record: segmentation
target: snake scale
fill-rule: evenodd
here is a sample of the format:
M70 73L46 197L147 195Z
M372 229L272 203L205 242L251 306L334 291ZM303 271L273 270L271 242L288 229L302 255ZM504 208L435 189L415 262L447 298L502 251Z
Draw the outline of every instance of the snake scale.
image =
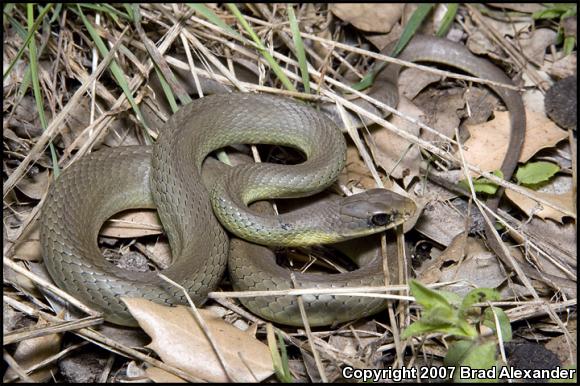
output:
M120 297L140 297L164 304L184 304L186 299L180 290L160 279L155 272L131 272L118 268L104 259L97 246L98 233L104 221L119 211L132 208L156 208L169 239L174 262L163 273L186 288L195 303L200 304L219 283L228 262L228 236L220 223L233 234L260 244L291 246L335 242L382 231L400 224L413 214L415 206L411 200L381 188L322 204L317 208L268 217L248 207L250 203L263 199L301 197L322 191L332 183L344 166L346 149L343 136L331 119L313 108L299 102L274 96L233 93L205 97L183 107L161 128L158 140L153 147L135 146L105 149L83 157L64 171L58 180L52 185L40 218L41 238L45 262L51 275L57 284L94 308L103 312L106 320L123 325L136 325ZM213 187L205 187L200 176L200 168L205 157L214 150L238 143L278 144L299 149L306 157L306 162L297 165L255 164L233 167ZM415 37L399 57L404 60L436 62L458 68L472 75L502 83L512 84L503 72L488 62L474 56L461 45L437 38ZM272 290L293 288L288 271L260 256L260 246L246 243L229 259L229 272L235 289L242 290ZM381 299L321 295L304 296L306 311L311 325L325 325L352 319L377 312L385 306ZM356 271L338 275L295 274L298 287L330 287L380 285L384 283L380 260ZM506 179L510 177L516 165L525 129L525 115L519 94L506 88L493 87L511 113L510 149L501 167ZM294 296L273 296L242 299L242 303L260 316L283 324L302 325ZM379 74L374 87L382 82L395 90L400 66L389 65Z

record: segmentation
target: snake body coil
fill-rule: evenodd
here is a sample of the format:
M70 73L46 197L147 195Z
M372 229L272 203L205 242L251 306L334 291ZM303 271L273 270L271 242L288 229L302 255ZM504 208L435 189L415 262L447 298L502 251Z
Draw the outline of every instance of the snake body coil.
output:
M247 208L247 203L266 198L299 197L323 190L335 179L345 163L345 146L343 136L329 118L300 103L272 96L235 93L205 97L182 108L163 126L158 142L153 148L140 146L101 150L84 157L67 169L53 185L41 214L41 241L48 270L57 284L103 313L108 321L128 325L136 324L119 297L141 297L163 304L186 303L181 290L163 281L153 272L142 273L125 271L104 260L97 246L98 231L105 220L119 211L132 208L157 208L171 245L173 264L162 273L184 286L196 303L201 303L220 281L228 258L228 237L216 218L234 235L267 245L298 245L339 241L388 229L406 220L416 210L413 202L391 192L377 189L330 203L315 209L272 217ZM289 146L301 150L308 160L301 165L258 164L233 168L208 192L200 176L201 163L211 151L236 143L265 143ZM244 243L230 259L230 273L235 289L270 290L293 288L288 272L264 257L262 247ZM445 63L481 77L505 83L511 82L500 70L483 60L476 58L460 45L434 38L414 38L402 54L403 60ZM324 325L370 314L384 307L384 302L378 299L320 295L303 297L311 325ZM297 275L298 287L325 287L381 285L384 279L379 260L370 266L341 276L336 280L323 279L318 275ZM301 325L295 298L287 296L241 300L255 313L281 323ZM519 94L509 90L494 88L509 108L512 118L511 146L521 146L525 117ZM375 81L396 82L400 67L388 66ZM510 177L517 162L517 154L508 153L502 167L505 176Z
M393 192L378 190L366 194L375 197L376 204L352 205L353 197L346 198L344 202L327 204L320 207L315 216L301 212L271 217L245 208L246 204L263 198L280 197L298 197L321 191L332 183L344 165L346 148L342 135L330 119L303 104L286 99L266 95L230 94L208 96L184 107L169 119L153 149L141 146L102 150L85 157L65 171L52 188L41 218L41 242L44 248L47 267L57 284L103 312L108 321L130 325L135 324L120 297L140 297L166 304L185 303L180 291L160 279L153 273L127 272L104 260L97 246L98 230L105 220L119 211L132 208L157 208L172 248L173 264L163 273L185 287L196 304L202 303L221 278L227 261L228 237L212 213L210 198L200 176L201 165L205 157L214 150L236 143L273 143L300 149L308 157L304 163L297 165L256 164L232 168L212 192L214 210L232 233L264 243L279 245L299 245L342 240L387 229L405 220L415 210L411 200L406 200L407 206L392 205ZM254 281L270 280L276 283L276 278L263 277L264 272L253 272Z

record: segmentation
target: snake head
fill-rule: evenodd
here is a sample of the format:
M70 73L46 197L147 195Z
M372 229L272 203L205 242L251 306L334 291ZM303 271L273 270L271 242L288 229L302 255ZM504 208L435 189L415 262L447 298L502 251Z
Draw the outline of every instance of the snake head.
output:
M347 197L341 200L340 215L340 219L343 224L340 234L346 239L369 235L393 228L401 224L411 217L412 217L416 210L416 206L413 200L406 197L385 189L371 189L361 193Z

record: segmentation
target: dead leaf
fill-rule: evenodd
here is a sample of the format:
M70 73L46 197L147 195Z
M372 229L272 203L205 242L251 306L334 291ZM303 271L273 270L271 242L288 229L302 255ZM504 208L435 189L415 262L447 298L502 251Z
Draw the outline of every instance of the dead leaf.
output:
M491 288L496 288L505 280L505 276L501 267L497 259L493 253L488 251L486 247L481 240L470 237L468 236L465 251L465 258L457 264L450 265L441 269L441 276L440 281L465 280L476 288L482 287ZM473 287L469 286L462 286L452 290L461 295L465 295Z
M150 367L145 370L146 375L153 381L156 383L186 383L187 381L177 376L162 369L155 367Z
M466 161L481 168L482 170L490 172L499 169L506 153L509 140L510 128L509 113L495 111L495 119L478 125L468 126L471 137L463 144L468 148L464 152ZM525 140L519 160L521 162L526 162L536 153L543 148L552 147L569 135L544 115L526 109L526 131ZM472 176L478 175L471 171Z
M101 230L100 235L105 236L119 238L132 238L150 235L157 235L162 234L163 230L158 217L156 211L152 210L132 210L115 215L114 217L107 221Z
M361 158L356 146L349 144L347 147L347 162L345 167L339 176L339 182L350 188L354 186L361 188L368 189L376 188L376 184L370 172Z
M31 367L56 354L60 351L61 342L62 338L60 334L52 334L48 335L29 339L20 342L13 356L16 362L24 369ZM45 366L31 373L29 377L38 382L44 382L52 378L52 373L56 366L55 362L51 365ZM13 377L15 373L10 367L4 375L4 381ZM40 327L48 325L48 322L40 317L36 326Z
M419 175L420 151L417 146L411 146L411 143L390 131L381 127L371 132L363 131L365 140L370 149L375 163L381 167L391 176L398 179L405 177L405 185L414 177ZM412 117L416 119L421 119L423 112L405 98L401 98L397 109L404 114ZM391 123L400 129L405 131L411 134L418 135L420 128L406 120L396 116L392 118Z
M334 15L343 20L350 23L358 29L368 32L387 33L398 22L402 15L404 4L400 3L384 4L331 3L329 9Z
M534 200L514 191L508 189L505 193L508 198L529 216L534 215L543 219L549 218L562 224L562 219L567 215L557 210L534 201ZM556 204L573 212L574 210L574 195L572 191L559 194L535 191L525 188L525 189L549 202Z
M401 72L398 82L399 90L401 94L410 100L413 100L424 88L433 83L440 81L442 76L414 68L410 68Z
M37 223L31 227L18 239L18 243L15 245L14 250L15 255L20 259L23 259L29 261L42 261L42 248L40 242L40 238L39 229Z
M455 236L447 248L436 258L423 264L417 271L417 279L421 281L421 283L428 284L435 283L439 281L442 275L441 268L445 263L451 261L456 263L462 259L465 254L467 239L467 234L463 232Z
M460 121L459 111L463 109L465 105L465 90L461 88L453 88L444 90L430 89L423 92L414 100L415 104L421 106L422 111L430 118L425 122L439 133L451 138L454 136L455 128L459 127ZM441 142L441 138L429 131L423 131L420 136L427 141L432 142Z
M188 372L193 375L211 382L228 382L228 378L224 372L216 355L203 332L199 327L189 308L183 306L171 307L162 306L144 299L130 298L123 298L131 313L148 335L152 337L152 342L147 346L156 352L164 362ZM230 374L236 377L235 382L259 382L270 376L273 372L273 365L268 346L244 332L230 325L208 310L199 309L201 314L209 328L216 345L223 355Z
M20 181L17 185L17 188L23 193L30 198L36 200L40 200L44 195L48 189L49 179L49 173L48 169L30 176L27 176Z
M462 214L448 202L433 201L426 205L416 225L415 229L429 238L444 246L448 246L457 235L465 231L465 219L463 214Z
M542 68L544 70L551 76L557 79L563 79L576 74L577 68L577 55L568 55L564 57L559 59L552 63L545 62Z
M528 60L537 65L540 66L544 63L546 48L556 43L557 32L551 29L545 28L539 28L534 30L527 36L519 39L523 53Z

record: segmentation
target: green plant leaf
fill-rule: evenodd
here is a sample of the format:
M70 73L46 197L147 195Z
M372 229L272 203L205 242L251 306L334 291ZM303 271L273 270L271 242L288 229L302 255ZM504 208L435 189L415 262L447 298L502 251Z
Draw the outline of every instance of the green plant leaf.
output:
M451 344L444 358L444 366L458 366L462 362L464 358L472 347L477 343L471 340L460 340Z
M401 337L402 339L406 339L411 337L429 333L439 332L443 333L442 329L447 329L450 327L449 323L443 324L435 324L423 321L424 320L419 320L414 322L410 325L402 332Z
M474 304L489 301L498 301L501 297L498 291L490 288L477 288L472 290L465 296L461 305L461 310L465 311Z
M483 317L483 325L487 326L495 331L496 329L496 325L494 315L494 311L498 318L500 329L501 334L503 342L508 342L512 340L512 333L511 324L509 318L505 312L501 308L495 307L488 307L484 310Z
M576 38L573 36L569 36L564 39L564 53L566 56L571 54L576 44Z
M476 193L484 193L492 195L496 193L498 187L495 183L484 177L479 177L481 178L472 179L474 189ZM469 185L467 180L461 180L458 184L463 188L469 192ZM500 178L503 178L503 174L500 170L492 171L492 174Z
M552 3L550 4L545 4L549 6L547 9L538 11L532 14L532 18L535 20L544 19L554 19L570 15L575 15L577 12L577 5L574 3Z
M411 280L409 285L411 295L415 297L416 301L421 305L427 310L431 309L435 307L445 307L451 309L452 307L448 300L442 295L437 291L435 291L423 285L416 280Z
M485 342L485 343L473 345L468 351L459 365L474 369L490 369L497 365L496 355L497 347L496 342ZM454 375L454 381L457 382L484 383L496 382L496 378L490 379L480 379L476 378L468 379L460 379L460 372L456 371Z
M525 185L531 185L547 181L560 170L559 166L553 163L544 161L540 161L536 162L529 162L526 164L519 167L517 171L515 176L519 183Z

